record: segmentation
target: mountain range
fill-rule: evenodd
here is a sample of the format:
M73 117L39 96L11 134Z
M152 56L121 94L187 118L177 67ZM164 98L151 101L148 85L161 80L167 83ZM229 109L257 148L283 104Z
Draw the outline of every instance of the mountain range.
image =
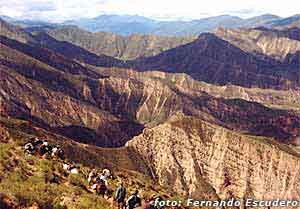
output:
M107 32L91 32L70 25L48 26L15 25L0 19L0 128L1 140L0 163L0 194L4 192L8 199L19 207L29 208L36 203L42 209L47 203L53 206L57 202L65 204L67 208L90 204L98 198L90 194L80 176L76 181L66 178L54 162L43 159L41 165L35 156L24 157L20 148L28 137L42 137L59 144L66 150L66 158L82 165L84 177L91 168L107 167L117 173L131 190L136 186L143 191L142 196L146 198L152 193L163 193L165 198L175 197L182 198L188 197L221 200L234 198L242 200L249 197L257 199L274 199L279 198L300 199L299 175L300 155L299 151L300 123L300 66L299 29L295 23L297 15L289 20L269 15L246 20L227 16L202 20L210 26L194 21L189 22L211 31L199 34L201 29L196 29L190 37L162 36L155 34L126 36L134 30L143 31L148 30L158 22L135 16L105 16L110 31L119 27L113 23L122 22L123 30L113 31L124 35ZM41 196L49 193L49 189L35 196L30 188L35 181L40 188L52 188L50 197ZM173 35L183 35L187 32L172 32L174 26L176 30L185 28L165 22L164 30ZM64 182L62 189L60 184L47 182L49 172ZM11 184L28 192L21 193L6 186ZM236 24L243 20L243 28L232 28L229 24ZM108 201L102 200L103 208L111 208ZM93 19L95 28L103 17ZM54 191L62 191L63 197L59 199ZM225 26L225 21L228 27L215 29L220 25ZM81 20L83 24L89 24L89 20ZM83 195L87 203L80 202Z
M143 34L147 34L169 36L193 36L198 35L203 32L209 32L219 27L233 28L246 27L257 27L261 26L273 28L276 27L286 27L290 25L299 26L300 22L300 18L298 14L290 17L284 18L275 15L265 14L260 16L244 19L234 16L224 15L188 21L160 21L141 16L133 15L103 15L93 18L88 18L76 20L70 20L59 24L40 21L28 20L19 20L6 17L1 17L11 23L23 26L24 27L59 27L63 25L71 25L81 27L79 28L93 32L109 32L121 35Z

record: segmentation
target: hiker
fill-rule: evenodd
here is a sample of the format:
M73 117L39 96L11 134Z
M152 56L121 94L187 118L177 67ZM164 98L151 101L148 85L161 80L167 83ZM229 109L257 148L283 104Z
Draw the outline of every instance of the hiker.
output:
M140 207L141 205L141 199L138 194L138 190L137 190L133 193L134 194L130 196L127 201L127 208L129 209L133 209L137 207Z
M107 185L104 180L100 179L96 182L96 183L92 185L92 190L94 191L99 195L100 195L104 198L105 195L107 191L108 190Z
M30 142L29 142L25 144L24 147L24 152L28 154L33 154L35 150L35 149L32 143Z
M88 181L89 185L90 185L95 182L95 181L97 177L97 171L98 170L94 169L89 173L88 177Z
M127 208L124 206L126 206L125 202L126 192L126 188L124 186L123 182L120 182L120 184L116 191L116 195L115 200L118 206L118 209L122 209Z
M45 141L40 145L39 149L39 153L42 157L43 156L48 153L50 153L52 149L48 142L46 141Z
M52 148L51 157L54 158L58 158L62 160L64 160L64 151L58 146L54 146L56 147Z
M106 186L108 186L108 182L107 178L103 175L99 176L98 175L95 179L95 182L98 182L103 181L104 182Z

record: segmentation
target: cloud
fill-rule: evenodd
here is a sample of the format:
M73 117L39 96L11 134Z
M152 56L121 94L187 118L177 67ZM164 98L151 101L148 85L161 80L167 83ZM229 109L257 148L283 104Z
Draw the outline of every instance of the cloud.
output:
M55 11L57 9L56 5L52 2L46 2L43 4L35 4L29 7L28 10L30 12L42 12Z
M298 5L298 0L287 0L283 1L263 0L265 1L257 0L225 0L227 1L219 0L89 0L87 1L81 0L0 0L0 14L15 17L23 18L44 19L52 21L61 21L69 19L76 19L84 17L94 17L103 14L111 13L116 14L122 14L139 15L163 19L181 18L192 19L227 14L236 15L242 17L248 17L266 13L270 13L282 16L289 16L298 12L297 7L292 5Z
M83 17L97 16L101 11L102 6L107 0L91 0L87 1L81 0L8 0L0 0L0 14L18 18L31 19L41 19L55 22L56 21L62 21L68 19L78 18Z
M266 12L265 11L261 11L254 9L242 9L240 10L227 10L223 11L223 13L230 14L236 16L243 17L241 18L246 18L254 16L263 15L261 14L266 14Z

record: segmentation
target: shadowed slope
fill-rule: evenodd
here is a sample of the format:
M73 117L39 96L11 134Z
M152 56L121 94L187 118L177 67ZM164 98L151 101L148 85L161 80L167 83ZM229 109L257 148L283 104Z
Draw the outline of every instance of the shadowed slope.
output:
M286 65L282 64L277 61L270 58L264 60L259 58L236 47L228 42L223 40L212 34L202 34L196 41L164 52L156 56L143 59L138 59L130 63L131 65L140 70L158 70L168 72L185 73L198 80L220 85L224 85L230 83L246 87L272 88L277 89L299 88L300 84L299 70L298 66Z

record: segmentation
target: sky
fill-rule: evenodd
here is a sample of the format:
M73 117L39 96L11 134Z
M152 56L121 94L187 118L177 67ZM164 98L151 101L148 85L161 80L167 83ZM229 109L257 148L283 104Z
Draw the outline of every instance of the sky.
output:
M227 14L245 18L268 13L286 17L300 13L299 0L212 0L0 0L0 15L10 16L15 18L26 19L45 20L53 22L61 22L66 20L84 18L89 18L98 16L102 14L120 14L139 15L161 20L171 20L180 19L187 20Z

